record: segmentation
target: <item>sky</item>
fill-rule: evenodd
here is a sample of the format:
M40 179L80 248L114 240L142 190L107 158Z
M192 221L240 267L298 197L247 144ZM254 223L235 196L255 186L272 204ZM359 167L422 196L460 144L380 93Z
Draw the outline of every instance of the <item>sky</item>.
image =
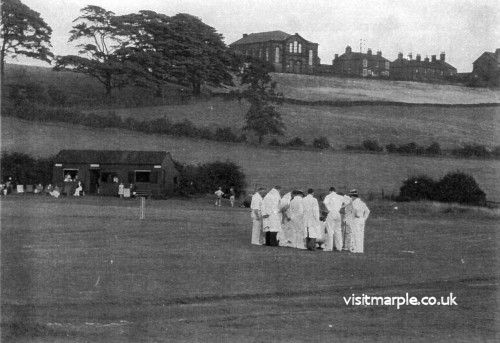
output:
M342 54L348 44L354 51L381 50L383 55L391 61L397 58L398 52L408 53L420 54L424 57L445 52L447 61L461 72L472 71L472 62L485 51L493 52L500 47L500 1L494 0L310 0L148 0L20 0L39 13L53 30L52 39L53 53L57 55L75 54L77 50L72 43L68 43L69 32L80 9L90 4L100 6L119 15L136 12L145 9L171 15L178 13L188 13L196 16L223 35L226 44L232 43L246 33L280 30L291 34L298 33L306 39L319 44L319 55L322 64L331 64L334 54ZM15 63L49 66L42 62L19 58Z

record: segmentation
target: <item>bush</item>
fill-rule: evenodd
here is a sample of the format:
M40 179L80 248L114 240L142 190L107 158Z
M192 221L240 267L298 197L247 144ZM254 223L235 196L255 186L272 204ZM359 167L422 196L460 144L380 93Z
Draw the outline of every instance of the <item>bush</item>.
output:
M425 149L425 153L431 155L440 155L441 153L441 149L440 145L436 142L434 142Z
M391 143L387 145L386 146L386 151L389 153L396 153L397 151L397 146L395 144Z
M52 182L52 175L53 161L51 158L45 159L35 159L27 154L19 153L9 153L11 154L4 153L1 157L1 175L2 181L8 177L12 177L14 181L23 184L36 184L41 183L45 185Z
M234 187L236 195L239 196L243 193L246 186L245 176L240 167L231 161L222 162L216 161L217 162L208 163L195 166L191 165L185 166L181 166L177 163L178 168L180 172L179 193L184 195L195 194L201 194L212 193L221 186L225 194L229 192L230 187Z
M238 142L239 140L238 138L232 131L229 127L225 127L223 128L217 128L214 135L214 139L217 141L228 142Z
M281 143L275 138L273 138L268 144L268 145L273 146L281 146Z
M315 139L314 139L313 143L313 147L319 149L328 149L331 147L329 142L327 138L323 136Z
M486 198L485 194L481 189L473 177L462 172L453 172L445 175L436 185L436 200L444 202L452 202L476 205L486 205Z
M486 158L491 156L491 154L488 150L484 145L474 144L467 144L460 148L459 148L452 150L452 154L457 156L466 157L475 157Z
M302 147L306 145L306 143L299 137L295 137L287 143L288 146L293 147Z
M436 188L436 182L429 177L424 175L420 176L412 177L403 182L403 185L400 189L400 200L409 201L428 200L432 200L435 198Z
M379 145L377 141L373 140L364 140L362 143L362 148L363 146L364 150L371 151L379 152L383 150L383 148Z

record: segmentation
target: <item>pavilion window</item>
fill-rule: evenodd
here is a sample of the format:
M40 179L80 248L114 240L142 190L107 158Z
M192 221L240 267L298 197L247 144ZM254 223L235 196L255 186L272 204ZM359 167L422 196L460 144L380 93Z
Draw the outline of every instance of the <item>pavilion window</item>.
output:
M309 50L309 58L308 63L311 67L313 64L313 50Z
M298 46L298 52L299 54L302 53L302 44L299 43Z
M118 173L113 171L107 171L105 172L101 172L100 177L100 182L103 183L116 183L118 179Z
M293 44L294 43L290 42L289 47L289 52L292 53L293 51Z
M70 169L68 168L63 170L63 176L65 180L68 174L70 176L72 180L76 180L75 179L78 175L78 169Z
M147 170L135 170L135 182L140 183L150 183L152 179L151 177L152 175L151 171Z
M269 61L269 50L267 47L265 50L265 57L266 61Z
M297 53L298 49L298 43L299 42L295 41L293 43L293 52L296 53Z
M280 48L278 47L276 47L275 52L275 63L279 63L280 61Z

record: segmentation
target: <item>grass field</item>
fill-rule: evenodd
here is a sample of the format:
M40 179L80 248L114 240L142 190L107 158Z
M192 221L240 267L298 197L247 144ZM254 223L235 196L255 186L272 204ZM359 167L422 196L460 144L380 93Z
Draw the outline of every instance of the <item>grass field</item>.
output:
M449 171L461 170L474 176L490 200L500 201L500 175L500 160L484 160L422 157L395 155L334 152L320 152L266 149L240 144L227 144L201 140L184 139L158 135L148 135L135 132L113 129L93 129L68 125L35 123L11 118L2 118L2 150L23 152L36 156L48 156L56 154L62 149L112 149L135 150L161 150L170 151L174 159L189 164L229 159L240 165L247 176L248 185L251 190L254 185L270 186L278 183L285 187L293 187L325 189L332 183L344 191L355 187L365 194L371 192L379 194L383 188L387 195L393 192L397 194L403 180L412 175L426 174L435 178L439 178Z
M495 320L498 290L498 214L473 210L448 211L445 207L429 204L400 204L397 212L389 202L367 202L373 212L366 227L366 253L362 255L300 251L293 249L250 246L250 212L241 208L214 208L209 199L148 201L145 221L138 221L138 201L91 197L63 199L28 196L12 196L1 200L1 226L2 342L150 342L177 341L186 342L335 341L449 341L462 342L494 340L498 330ZM404 296L407 292L412 296L446 296L452 291L459 306L419 307L347 307L342 299L351 295Z
M348 100L365 101L389 101L411 103L458 104L500 103L500 92L482 88L475 88L453 85L444 85L402 81L393 81L344 78L275 73L271 76L278 84L278 88L286 97L296 99L311 101L344 101Z
M286 104L279 107L286 127L285 136L277 138L286 141L294 137L300 137L310 145L315 138L326 136L335 148L344 148L346 144L356 145L367 139L374 139L385 145L390 143L405 144L412 142L422 145L428 145L436 141L444 148L455 148L465 143L475 143L492 147L500 144L500 114L499 107L465 107L457 108L428 106L418 107L392 106L361 106L345 107L323 106L305 106ZM190 120L198 125L213 127L229 126L239 132L244 125L244 118L249 106L245 102L227 101L216 98L193 102L182 105L131 108L117 109L113 112L123 117L150 119L166 117L174 121ZM105 114L110 110L101 110L96 113Z

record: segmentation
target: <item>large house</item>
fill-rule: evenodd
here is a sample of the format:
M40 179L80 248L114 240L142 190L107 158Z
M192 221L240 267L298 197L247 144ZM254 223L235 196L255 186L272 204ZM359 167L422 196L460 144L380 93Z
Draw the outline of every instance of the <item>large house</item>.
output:
M472 73L473 77L486 82L491 85L500 86L500 49L496 49L495 53L491 52L485 52L477 59L473 63L473 69Z
M336 54L334 59L332 62L332 72L337 75L368 77L389 77L390 69L390 62L386 58L382 57L382 52L378 50L376 54L373 54L371 49L368 49L366 53L357 52L353 52L351 47L347 46L344 54L340 55Z
M241 54L254 57L270 63L273 65L276 72L282 72L304 74L311 74L315 72L315 68L320 64L320 60L318 56L318 44L306 40L297 33L293 34L289 34L282 31L270 31L266 32L243 34L242 38L230 44L230 48L234 51Z
M399 53L397 59L390 64L390 75L391 79L400 80L431 82L436 82L453 79L457 73L457 69L445 61L445 53L441 53L438 61L435 54L430 61L428 57L422 60L421 55L417 55L415 60L413 59L412 54L409 54L408 59L403 58L403 53Z

